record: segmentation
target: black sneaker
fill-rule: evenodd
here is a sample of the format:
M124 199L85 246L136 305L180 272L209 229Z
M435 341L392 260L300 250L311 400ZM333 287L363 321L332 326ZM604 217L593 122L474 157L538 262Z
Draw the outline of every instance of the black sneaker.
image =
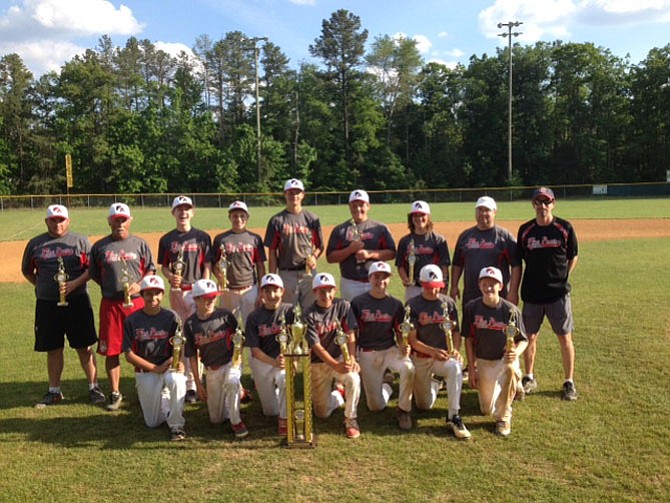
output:
M98 386L95 387L89 390L89 398L91 403L94 404L103 403L107 400L104 394L100 389Z
M185 439L186 437L184 430L181 428L175 428L171 430L171 434L170 439L172 441L181 441Z
M108 406L107 404L106 409L108 411L116 411L119 409L122 399L122 395L118 392L114 392L110 394Z
M526 395L531 393L537 390L538 386L537 382L535 379L528 376L524 376L522 379L522 384L524 391Z
M447 427L451 429L455 437L460 440L467 440L471 438L471 435L463 423L459 415L454 415L451 419L447 419L446 423Z
M196 391L194 390L187 390L185 398L185 402L189 404L195 404L198 400L198 396Z
M64 397L62 392L54 392L48 391L40 402L37 403L35 407L38 408L44 408L48 406L58 404Z
M562 396L562 400L569 401L573 401L577 400L577 392L573 382L567 381L563 383Z

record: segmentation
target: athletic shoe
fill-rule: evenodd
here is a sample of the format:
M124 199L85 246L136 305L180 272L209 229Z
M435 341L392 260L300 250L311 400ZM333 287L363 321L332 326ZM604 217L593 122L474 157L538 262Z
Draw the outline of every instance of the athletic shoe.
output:
M344 425L345 433L348 438L353 439L360 437L360 429L356 418L344 418Z
M99 387L95 386L95 387L89 390L89 398L91 403L94 404L103 403L107 400L104 394L100 389Z
M463 381L467 381L469 376L469 369L467 364L462 370L462 377Z
M108 411L117 411L120 407L120 406L122 399L122 395L118 392L113 392L112 394L111 392L109 399L109 403L106 407L107 412Z
M186 437L185 433L182 428L177 427L173 429L172 428L171 433L170 440L173 441L181 441L185 439Z
M522 379L522 384L525 394L529 394L537 390L538 386L537 382L535 379L528 376L524 376Z
M278 418L278 435L284 437L288 436L288 423L287 419L283 418Z
M62 392L54 392L48 391L44 396L42 400L36 404L35 408L44 408L48 406L58 404L64 397Z
M446 419L447 427L451 429L455 437L460 440L466 440L471 438L471 435L463 423L459 415L455 415L450 419Z
M406 431L411 430L412 426L412 421L410 413L399 408L397 416L399 428Z
M240 402L244 404L249 403L251 402L253 397L250 391L244 388L242 388L242 390L240 394Z
M562 400L573 401L577 400L577 392L573 382L567 381L563 383L562 396Z
M231 424L232 429L235 437L238 438L243 438L247 436L249 432L248 431L245 425L241 420L239 423L235 424Z
M383 383L390 385L388 386L392 386L395 379L394 375L391 371L387 370L386 370L383 377Z
M196 391L194 390L188 390L186 393L185 398L185 402L189 404L195 404L198 400L198 396Z
M501 420L497 421L496 420L495 430L495 434L506 438L507 437L511 434L511 426L510 422Z

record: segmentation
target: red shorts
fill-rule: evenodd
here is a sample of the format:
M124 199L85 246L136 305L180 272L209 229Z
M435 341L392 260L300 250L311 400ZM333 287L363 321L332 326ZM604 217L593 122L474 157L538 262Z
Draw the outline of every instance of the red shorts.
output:
M103 298L101 301L99 315L100 321L99 340L97 352L102 355L113 357L121 354L122 352L124 321L126 317L144 307L144 300L140 297L132 298L133 306L128 308L123 307L123 300L114 300Z

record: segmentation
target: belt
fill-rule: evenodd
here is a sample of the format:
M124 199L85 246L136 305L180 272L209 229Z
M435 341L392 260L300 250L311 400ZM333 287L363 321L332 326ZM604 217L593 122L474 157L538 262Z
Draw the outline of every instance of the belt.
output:
M353 281L363 283L369 283L369 278L356 279L352 278L343 278L346 279L349 281Z
M432 358L431 356L417 351L412 351L412 355L417 357L420 358L428 359Z
M247 286L228 286L228 290L238 291L247 289L251 289L254 285L249 285Z
M278 270L283 271L305 271L306 267L306 264L304 264L300 266L296 266L288 268L281 268Z
M182 291L190 291L193 289L193 285L191 284L182 283L178 289L177 291L181 290Z
M367 348L363 348L359 347L359 350L362 352L373 352L384 351L394 346L390 346L389 348L377 349Z

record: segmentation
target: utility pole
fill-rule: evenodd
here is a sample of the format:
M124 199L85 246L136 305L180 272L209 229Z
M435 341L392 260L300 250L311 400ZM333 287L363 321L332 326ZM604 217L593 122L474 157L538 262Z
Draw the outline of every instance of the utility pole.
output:
M524 22L514 21L510 21L506 23L498 23L497 27L500 29L506 27L509 31L497 34L504 38L508 38L508 60L509 64L508 105L508 179L511 186L512 183L512 98L513 94L512 89L512 37L516 37L522 34L522 32L512 32L512 29L520 26Z
M255 96L257 132L257 174L259 186L260 186L262 178L262 148L261 125L261 121L259 95L259 65L260 47L256 44L259 42L268 42L268 37L254 37L252 38L244 38L241 40L250 42L254 45L248 49L253 50L254 54L255 78Z

